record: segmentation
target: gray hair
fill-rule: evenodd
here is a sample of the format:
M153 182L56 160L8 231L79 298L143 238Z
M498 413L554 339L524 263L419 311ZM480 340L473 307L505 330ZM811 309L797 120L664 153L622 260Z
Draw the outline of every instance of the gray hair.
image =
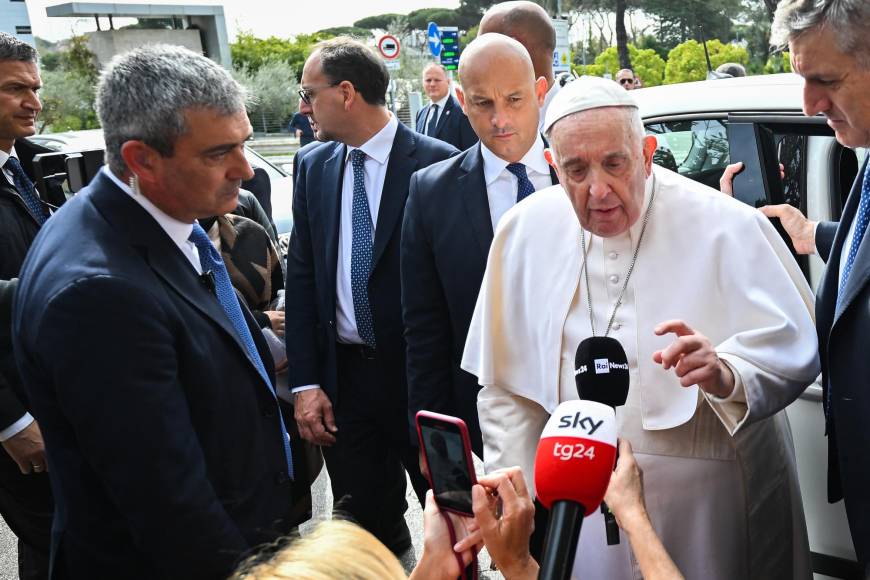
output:
M720 65L716 68L716 72L721 73L727 74L734 78L746 76L746 72L745 68L742 64L738 63L731 62L727 62Z
M771 28L771 45L782 46L806 32L826 27L834 32L835 41L840 52L854 54L862 67L870 68L870 45L867 40L870 36L870 3L866 0L782 0L778 5Z
M38 59L38 53L34 47L7 33L0 32L0 61L8 60L37 63Z
M210 109L221 115L231 116L245 111L248 97L245 89L230 76L229 72L207 58L182 47L165 45L153 45L139 48L115 57L101 76L97 89L97 112L103 129L106 147L106 162L116 174L121 174L127 169L120 152L123 143L133 140L142 141L166 157L173 156L176 139L189 130L186 123L185 112L194 109Z

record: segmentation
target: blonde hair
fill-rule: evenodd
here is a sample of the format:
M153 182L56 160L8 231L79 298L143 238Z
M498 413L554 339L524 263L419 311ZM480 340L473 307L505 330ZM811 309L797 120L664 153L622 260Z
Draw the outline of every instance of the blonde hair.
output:
M291 542L267 561L243 567L233 576L233 580L270 580L274 579L315 580L408 580L400 563L391 551L366 530L350 522L339 520L328 520L320 523L307 535Z

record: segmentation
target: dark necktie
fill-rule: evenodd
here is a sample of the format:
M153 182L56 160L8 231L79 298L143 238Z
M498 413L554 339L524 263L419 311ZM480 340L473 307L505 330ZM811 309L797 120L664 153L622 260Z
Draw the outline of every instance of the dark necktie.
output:
M362 150L356 149L351 152L353 179L352 216L351 279L352 298L358 333L365 343L374 348L376 344L371 311L368 296L368 283L373 255L372 220L364 182L364 163L366 155Z
M12 175L14 184L17 191L24 201L30 213L37 221L41 225L45 223L47 216L33 184L24 171L18 159L10 156L4 166Z
M518 182L516 201L517 203L535 192L535 188L528 178L525 165L518 163L512 163L507 166L508 171L512 173L517 178Z
M861 191L859 205L855 218L855 226L853 236L846 259L842 274L838 291L838 304L844 294L848 279L853 267L856 256L870 220L870 165L869 163L864 173Z
M438 108L439 108L437 104L433 104L431 107L429 120L426 129L426 136L433 136L436 128L438 115Z
M273 396L275 396L274 388L267 373L241 309L237 295L232 285L224 263L220 255L205 231L198 223L194 223L189 239L197 248L203 273L211 272L214 279L215 293L221 306L245 347L251 359ZM294 480L294 472L291 451L286 427L279 406L278 411L284 442L284 447L289 477Z

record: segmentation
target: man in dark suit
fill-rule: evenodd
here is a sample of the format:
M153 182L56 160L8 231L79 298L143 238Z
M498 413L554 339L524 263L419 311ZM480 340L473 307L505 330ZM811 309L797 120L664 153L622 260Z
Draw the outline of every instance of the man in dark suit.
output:
M14 312L15 354L32 407L44 433L56 506L51 555L54 574L65 577L186 578L226 578L247 550L287 533L307 515L293 512L308 490L299 455L294 462L273 385L274 363L253 318L231 288L225 265L195 218L227 213L236 207L240 183L253 175L242 148L252 131L245 110L245 90L213 61L180 47L151 46L117 57L103 74L98 89L98 114L105 134L107 166L45 225L24 264Z
M419 471L418 459L408 439L405 355L400 295L399 250L402 217L412 172L456 154L454 147L406 129L384 106L389 76L380 58L362 44L342 37L319 44L305 63L302 76L302 112L310 116L318 139L326 142L307 152L297 167L293 205L294 228L287 257L286 334L290 388L295 394L297 423L302 436L322 447L338 506L399 555L412 545L404 518L406 469L420 499L427 487Z
M0 277L4 286L0 308L0 446L0 513L18 538L19 575L22 579L47 577L50 537L53 508L43 440L39 425L28 411L29 407L21 392L21 380L13 358L11 312L14 293L22 263L49 211L36 192L32 183L32 159L35 154L46 150L22 139L36 132L36 118L42 107L37 94L41 85L36 49L10 35L0 32L0 164L3 174L0 179Z
M481 142L458 156L418 171L412 178L401 244L403 313L406 331L410 415L424 409L457 416L467 422L474 452L481 456L483 451L476 403L479 388L475 377L460 368L465 341L482 280L495 227L503 214L526 195L558 182L544 157L544 142L538 131L539 108L547 88L544 78L535 80L532 62L524 46L502 34L488 34L477 38L465 49L460 66L462 87L456 91Z
M449 143L462 152L476 143L478 139L471 126L467 117L456 100L450 93L450 82L443 66L438 63L433 62L424 67L422 79L424 90L430 99L430 103L418 112L415 123L417 132Z
M865 234L870 215L870 168L866 159L847 200L840 222L809 223L794 207L786 205L760 208L769 217L780 217L798 253L811 253L814 249L826 262L826 269L816 297L816 322L819 340L828 441L828 499L832 502L844 499L853 541L864 577L870 577L870 466L867 460L870 449L870 360L865 346L870 340L870 242ZM779 3L772 27L772 43L788 43L794 71L805 78L804 110L807 115L825 114L839 143L848 147L870 147L870 45L870 4L862 0L787 0Z

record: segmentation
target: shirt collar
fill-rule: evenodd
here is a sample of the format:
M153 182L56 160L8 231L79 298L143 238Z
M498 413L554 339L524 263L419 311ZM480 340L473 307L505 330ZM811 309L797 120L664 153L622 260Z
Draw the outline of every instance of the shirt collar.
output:
M437 105L439 107L439 111L443 110L446 104L446 103L450 96L450 90L448 90L447 94L442 98L440 100L435 102L431 102L431 104Z
M528 168L540 174L549 175L549 167L544 156L544 145L542 137L538 134L535 141L530 149L526 153L520 161L524 165ZM484 164L484 175L486 184L491 185L502 173L506 169L508 162L502 159L490 150L481 142L481 152Z
M10 153L0 150L0 167L3 167L11 156L14 156L14 146Z
M130 196L147 211L170 237L177 246L187 242L192 232L193 224L180 221L168 215L142 194L136 193L110 170L106 164L100 169L115 185Z
M358 148L363 151L366 155L382 165L388 160L398 127L398 122L394 116L390 113L390 118L384 127L367 141ZM347 146L347 157L357 147Z

